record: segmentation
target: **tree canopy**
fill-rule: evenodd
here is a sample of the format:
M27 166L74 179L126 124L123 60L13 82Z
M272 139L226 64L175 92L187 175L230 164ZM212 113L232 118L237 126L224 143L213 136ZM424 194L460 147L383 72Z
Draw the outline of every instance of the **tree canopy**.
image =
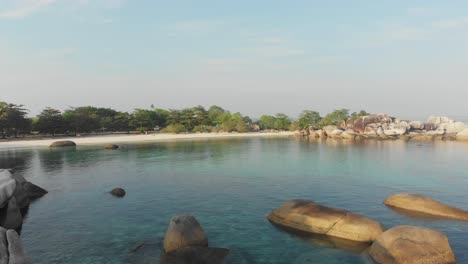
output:
M198 132L246 132L256 130L281 130L313 128L318 129L327 125L338 125L344 120L355 118L369 114L364 110L350 114L348 109L338 109L326 115L322 118L317 111L309 110L303 111L296 120L283 113L279 113L275 115L262 115L259 119L254 121L248 116L243 115L239 112L233 113L215 105L211 106L207 109L200 105L189 108L164 110L160 108L155 108L153 104L149 109L139 108L130 113L118 111L110 108L104 108L89 106L71 107L62 112L51 107L47 107L32 119L27 116L28 110L22 105L12 104L0 101L0 132L2 138L35 131L39 133L52 135L61 134L95 133L100 132L160 131L171 133Z

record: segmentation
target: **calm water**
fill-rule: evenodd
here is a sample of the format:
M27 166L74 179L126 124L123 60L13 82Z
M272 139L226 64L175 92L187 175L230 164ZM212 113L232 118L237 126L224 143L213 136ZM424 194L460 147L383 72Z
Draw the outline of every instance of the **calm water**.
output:
M460 263L468 263L468 223L443 220L415 219L400 215L385 207L382 203L386 196L399 192L409 192L425 194L462 208L468 209L468 144L453 142L421 143L406 143L399 141L375 141L352 145L337 141L323 142L310 142L293 139L232 139L172 142L138 145L127 145L125 150L105 151L100 146L61 150L44 149L0 151L0 167L13 168L30 181L49 190L49 194L33 203L23 227L22 238L33 263L155 263L160 252L161 244L169 219L176 214L193 214L198 218L208 235L211 246L235 248L247 263L369 263L366 258L353 250L337 248L331 243L320 239L298 237L276 229L266 219L267 213L289 199L306 198L326 205L343 208L372 217L388 227L402 224L424 226L446 232ZM128 195L120 200L106 193L114 187L124 187ZM131 250L143 242L144 246L137 253Z

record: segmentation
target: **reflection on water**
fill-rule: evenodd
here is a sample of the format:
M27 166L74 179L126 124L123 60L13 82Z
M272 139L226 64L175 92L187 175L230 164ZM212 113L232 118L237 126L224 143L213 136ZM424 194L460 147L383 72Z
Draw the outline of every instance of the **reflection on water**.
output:
M388 195L400 192L421 193L456 207L468 209L466 189L468 182L466 159L468 151L468 143L454 142L437 142L371 141L321 140L240 138L216 140L193 140L144 144L124 144L123 150L108 151L99 146L92 146L51 150L46 148L0 151L0 168L12 168L30 181L47 189L49 193L32 204L22 231L25 246L34 263L145 263L159 253L157 248L164 235L169 219L176 214L195 214L209 236L210 246L236 248L248 263L260 264L301 263L368 263L358 247L322 237L305 237L280 231L268 222L265 215L288 200L298 198L309 199L324 205L346 209L378 220L387 228L401 224L422 226L446 232L460 263L468 263L466 251L468 223L464 222L419 218L398 213L382 205ZM114 199L107 192L116 187L123 187L127 192L125 199ZM139 250L131 251L144 241L148 241Z

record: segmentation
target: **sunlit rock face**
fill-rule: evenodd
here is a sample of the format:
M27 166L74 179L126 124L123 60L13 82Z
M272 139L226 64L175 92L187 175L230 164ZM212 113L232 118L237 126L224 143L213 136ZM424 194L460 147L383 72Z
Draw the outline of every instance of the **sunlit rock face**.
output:
M468 221L468 212L445 204L425 196L416 194L409 194L403 193L389 196L383 203L388 206L418 213L422 215L433 216L444 218L454 219Z
M384 231L380 223L369 218L340 209L330 207L322 206L311 201L305 200L293 200L287 202L277 209L273 210L268 216L269 221L277 225L299 231L314 234L319 234L346 239L361 242L372 242Z
M424 263L445 264L456 264L455 256L450 246L447 236L440 232L425 228L410 226L398 226L384 232L372 245L368 253L376 263L383 264L391 263L394 264L420 264Z

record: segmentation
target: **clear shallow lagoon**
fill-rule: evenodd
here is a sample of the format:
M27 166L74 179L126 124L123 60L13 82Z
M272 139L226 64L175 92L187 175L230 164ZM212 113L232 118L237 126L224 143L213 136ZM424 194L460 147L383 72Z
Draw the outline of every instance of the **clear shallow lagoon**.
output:
M423 226L446 232L459 263L468 263L468 223L448 220L418 219L400 215L384 206L383 201L388 195L400 192L408 192L425 194L455 206L468 209L468 144L460 142L408 143L401 141L369 141L358 144L349 144L344 141L310 142L287 138L254 138L250 139L225 139L170 142L129 145L123 150L114 151L102 150L101 146L54 150L43 148L28 150L0 150L0 167L14 169L30 181L51 192L32 204L22 230L22 238L33 263L156 263L169 218L178 214L194 214L208 234L210 246L236 248L249 263L291 263L295 264L318 263L368 263L366 258L353 251L333 248L323 241L295 236L276 229L266 219L267 213L288 200L296 198L310 199L325 205L342 208L371 217L383 223L387 228L402 224ZM106 193L114 187L126 188L127 196L120 200ZM147 242L136 254L131 250L142 242Z

